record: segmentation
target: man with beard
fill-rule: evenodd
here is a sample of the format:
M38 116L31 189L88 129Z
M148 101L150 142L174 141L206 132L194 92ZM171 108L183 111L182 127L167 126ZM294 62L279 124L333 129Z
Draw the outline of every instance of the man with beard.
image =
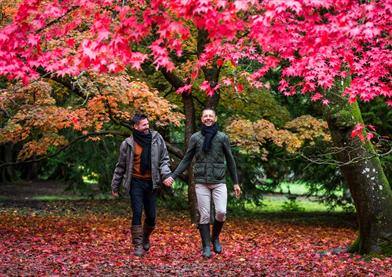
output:
M227 190L225 180L225 174L226 170L225 159L234 185L234 193L236 197L240 196L241 190L239 185L235 161L232 154L228 137L225 133L218 131L218 127L216 123L217 117L214 110L208 108L203 110L201 118L202 126L201 131L195 133L191 136L188 147L184 157L169 179L170 183L183 172L190 164L195 156L195 162L193 170L196 186L196 191L200 221L198 226L201 237L203 249L202 256L209 258L211 255L210 243L212 242L214 252L219 254L223 251L219 240L219 236L226 218L227 196ZM212 230L212 237L210 234L210 211L211 197L215 207L215 218Z
M150 130L149 126L149 122L146 116L141 114L136 114L132 119L131 123L133 127L132 135L124 140L121 145L119 158L115 168L111 186L113 196L118 197L119 187L124 179L123 183L130 196L132 211L132 224L131 228L132 240L134 247L134 256L141 256L150 249L150 236L156 225L156 206L157 190L163 182L166 186L170 187L172 183L171 179L167 179L171 173L169 166L169 157L165 142L162 137L158 132ZM145 212L145 218L144 225L141 225L143 205Z

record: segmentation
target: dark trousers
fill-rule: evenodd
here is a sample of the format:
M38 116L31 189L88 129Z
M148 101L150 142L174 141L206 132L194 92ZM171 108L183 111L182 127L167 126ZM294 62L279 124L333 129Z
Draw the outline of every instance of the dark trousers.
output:
M131 184L130 195L131 204L133 216L132 214L132 225L141 225L142 217L143 205L145 212L145 224L151 227L155 226L156 220L156 204L157 192L153 190L153 186L152 181L147 181L139 179L132 178Z

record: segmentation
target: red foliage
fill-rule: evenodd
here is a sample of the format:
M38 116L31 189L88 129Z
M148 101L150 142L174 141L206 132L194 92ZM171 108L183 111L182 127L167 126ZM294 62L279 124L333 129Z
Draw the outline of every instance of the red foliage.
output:
M358 98L364 101L370 101L377 97L383 97L390 106L392 96L390 75L392 55L390 41L391 1L369 1L293 0L289 1L273 0L260 1L248 0L226 1L205 1L201 0L183 1L173 0L127 1L125 7L123 1L99 0L30 1L24 0L20 5L13 22L0 29L0 74L12 79L21 79L26 82L39 76L35 69L41 65L46 71L61 75L77 75L84 70L92 69L103 73L123 71L128 67L140 69L143 62L151 60L156 67L172 71L177 69L172 56L181 57L195 29L208 32L208 42L198 57L193 70L192 79L196 78L201 68L208 67L212 62L222 67L227 60L236 65L244 58L256 60L263 66L250 77L256 85L269 69L277 67L281 61L290 62L281 72L286 81L280 83L280 91L286 95L292 95L298 92L314 94L319 93L315 98L322 100L339 80L351 78L351 83L344 92L352 103ZM209 95L214 92L205 85L204 91ZM148 42L148 51L140 50ZM291 80L300 77L300 83Z
M47 216L22 215L3 211L0 215L0 274L11 275L109 275L113 276L126 275L155 275L168 274L180 276L204 275L247 276L253 275L294 276L392 276L392 258L365 260L360 256L346 253L336 253L331 249L346 248L356 234L352 229L343 228L308 226L300 224L251 219L229 219L225 227L222 237L224 251L223 255L215 255L209 260L203 259L200 254L200 241L196 228L190 224L186 215L171 215L161 212L157 230L152 237L152 247L149 254L142 258L137 258L131 255L131 245L128 219L124 217L115 217L106 215L60 216Z

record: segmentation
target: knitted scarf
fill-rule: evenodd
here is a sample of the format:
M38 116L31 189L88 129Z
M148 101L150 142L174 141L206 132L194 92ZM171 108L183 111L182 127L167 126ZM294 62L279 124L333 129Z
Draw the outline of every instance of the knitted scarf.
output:
M214 125L210 126L205 126L203 123L201 130L201 132L204 137L203 147L202 148L205 153L209 152L211 150L212 140L216 134L218 130L218 127L216 123Z
M145 174L148 170L151 170L151 149L152 135L150 131L148 134L135 130L133 130L133 137L137 144L138 143L143 148L141 156L141 174Z

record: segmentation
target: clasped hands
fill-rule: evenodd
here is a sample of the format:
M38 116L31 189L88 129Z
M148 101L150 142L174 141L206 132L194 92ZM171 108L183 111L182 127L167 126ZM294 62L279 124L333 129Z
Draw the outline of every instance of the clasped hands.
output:
M163 184L168 187L172 187L172 185L174 181L174 180L171 176L167 178L163 181Z

